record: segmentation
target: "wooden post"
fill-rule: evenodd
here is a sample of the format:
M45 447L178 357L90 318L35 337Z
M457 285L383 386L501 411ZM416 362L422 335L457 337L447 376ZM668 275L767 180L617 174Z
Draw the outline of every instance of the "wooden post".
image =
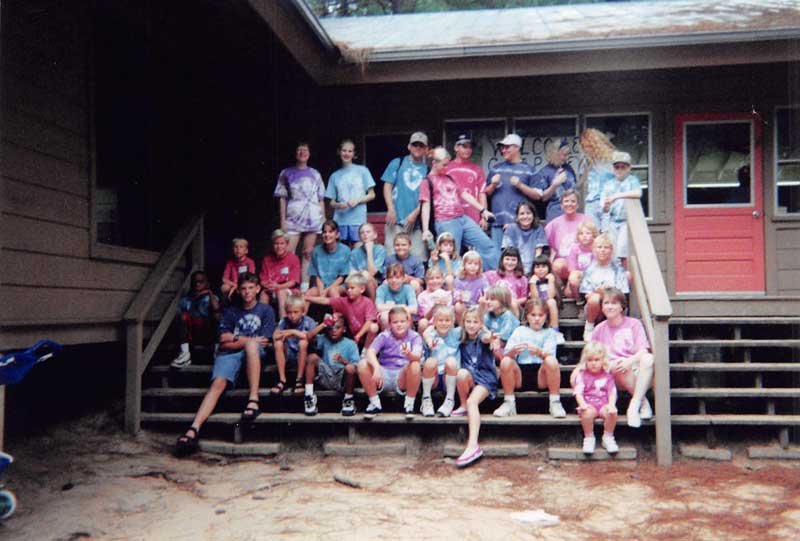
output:
M198 270L203 270L205 273L204 248L204 220L202 217L199 221L198 228L191 245L191 264L195 266Z
M141 410L141 378L140 367L142 363L143 337L143 323L136 321L128 321L126 325L126 375L125 408L125 430L130 434L135 434L140 430Z
M670 374L668 344L669 339L668 332L668 320L662 319L656 319L654 323L654 359L655 363L654 376L655 380L654 389L654 394L656 409L656 433L657 461L659 466L670 466L673 460L672 451L670 389Z

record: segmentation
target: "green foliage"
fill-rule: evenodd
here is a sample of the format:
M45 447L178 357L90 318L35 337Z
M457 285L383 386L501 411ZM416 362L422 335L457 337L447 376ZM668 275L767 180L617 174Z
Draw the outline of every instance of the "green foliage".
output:
M610 0L306 0L318 17L364 16L371 15L383 15L403 13L415 13L483 9L499 9L556 5L599 3L607 2Z

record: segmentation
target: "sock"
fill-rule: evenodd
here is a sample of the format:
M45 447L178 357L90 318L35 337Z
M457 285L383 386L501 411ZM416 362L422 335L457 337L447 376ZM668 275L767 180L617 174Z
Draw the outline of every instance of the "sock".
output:
M313 383L311 384L305 384L305 395L308 396L313 395L314 391L314 387Z
M415 397L412 397L406 396L404 400L404 406L407 407L413 407L414 401L415 401Z
M551 394L553 393L549 394L549 398L550 402L560 402L560 395L558 394Z
M353 396L355 395L351 394L345 393L343 398L345 399L343 400L353 399Z
M614 436L613 432L611 433L605 432L604 430L603 435L603 437L612 437Z
M504 397L504 401L506 402L515 403L515 395L513 394L509 395L507 395Z
M446 375L445 378L446 395L446 399L454 400L454 398L456 387L456 376Z
M182 343L181 342L180 347L181 352L188 353L189 351L189 343Z
M436 379L435 377L431 378L422 378L423 398L431 398L431 392L433 384Z
M379 408L381 407L381 404L379 396L377 394L369 398L369 400L370 404Z

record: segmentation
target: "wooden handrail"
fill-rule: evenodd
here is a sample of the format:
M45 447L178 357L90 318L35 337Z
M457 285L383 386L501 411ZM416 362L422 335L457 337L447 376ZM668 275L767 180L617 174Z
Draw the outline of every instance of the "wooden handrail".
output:
M640 201L626 198L624 202L627 218L627 231L629 242L628 268L633 278L633 291L654 356L654 392L656 407L656 444L658 465L669 466L672 462L671 414L670 391L669 350L668 322L673 311Z
M187 286L191 275L195 270L202 269L204 264L204 244L203 215L198 215L190 220L176 235L169 247L164 251L125 313L123 318L126 328L126 396L125 429L134 435L140 429L141 405L141 377L170 325L182 293ZM187 254L189 249L188 263L184 269L185 275L181 288L177 291L166 310L158 316L159 322L152 334L146 348L144 346L144 322L156 301L168 284L173 273Z

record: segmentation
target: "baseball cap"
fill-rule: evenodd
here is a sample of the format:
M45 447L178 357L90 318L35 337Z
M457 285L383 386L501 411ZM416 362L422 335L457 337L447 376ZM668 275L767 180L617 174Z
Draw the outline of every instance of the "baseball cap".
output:
M620 151L615 151L612 155L612 164L620 163L624 163L631 166L631 157L629 153Z
M472 142L472 138L470 134L466 133L462 133L457 136L457 138L455 142L455 146L457 146L466 143L470 143Z
M428 146L428 139L427 135L423 132L415 132L410 136L409 144L413 144L418 142Z
M503 145L515 145L522 148L522 140L519 135L512 133L505 136L506 137L498 144Z

